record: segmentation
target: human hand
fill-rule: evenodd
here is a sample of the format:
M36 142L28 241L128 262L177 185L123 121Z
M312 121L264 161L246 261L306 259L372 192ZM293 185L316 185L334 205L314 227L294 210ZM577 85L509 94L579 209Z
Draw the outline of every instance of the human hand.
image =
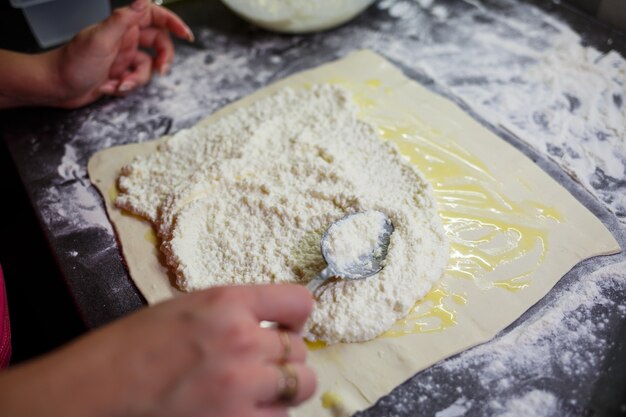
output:
M55 417L89 416L214 417L287 417L287 406L298 404L311 396L315 389L316 381L313 371L305 365L306 347L299 333L313 306L312 296L304 287L292 285L271 285L267 286L225 287L212 289L183 296L144 310L94 332L54 354L0 374L0 415L19 415ZM286 358L297 376L297 393L289 405L276 401L283 376L280 365ZM278 322L289 337L289 349L277 329L260 328L259 323L264 320Z
M68 44L52 52L50 57L58 90L58 99L55 105L67 108L79 107L94 101L102 95L122 95L148 82L154 69L163 75L168 69L174 57L174 49L169 33L190 41L194 39L191 30L181 19L169 10L153 4L148 0L136 0L132 5L115 10L109 18L78 33ZM153 49L155 53L154 58L138 47Z

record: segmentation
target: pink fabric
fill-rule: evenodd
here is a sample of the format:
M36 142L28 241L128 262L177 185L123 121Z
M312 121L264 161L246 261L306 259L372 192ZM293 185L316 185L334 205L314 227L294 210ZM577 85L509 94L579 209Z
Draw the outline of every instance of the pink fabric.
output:
M4 280L1 265L0 267L0 369L4 368L8 366L11 354L11 338L8 305L4 283Z

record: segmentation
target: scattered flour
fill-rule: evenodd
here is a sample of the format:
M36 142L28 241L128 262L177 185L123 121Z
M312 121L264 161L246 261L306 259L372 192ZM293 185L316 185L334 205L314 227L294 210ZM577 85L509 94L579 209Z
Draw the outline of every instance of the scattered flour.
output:
M441 24L454 25L454 35L438 38L431 45L429 37L441 36L435 27L413 34L410 28L394 28L408 35L425 37L426 45L421 45L413 51L407 51L405 44L393 43L384 49L386 55L429 76L449 95L464 103L493 125L501 127L553 159L571 176L610 208L622 221L626 223L626 185L622 179L626 171L626 59L614 50L604 53L593 47L585 46L580 36L566 25L531 7L523 9L517 7L510 17L491 8L485 8L480 1L464 0L475 8L451 17L444 6L420 0L420 6L427 9ZM422 13L417 6L403 11L403 21L412 22ZM398 3L380 4L392 16ZM513 3L505 0L503 6ZM478 21L486 22L484 27Z
M286 89L223 118L211 125L182 131L162 143L157 151L145 157L140 157L123 169L118 184L121 192L115 204L151 220L157 226L166 260L176 274L179 288L190 291L221 284L284 282L306 283L326 266L319 249L322 234L331 223L350 213L373 210L387 213L394 227L384 270L366 280L335 280L324 285L316 292L317 306L307 326L308 337L330 343L368 340L387 330L397 319L406 315L417 300L424 296L439 277L448 259L448 246L429 185L418 171L401 156L392 144L380 140L374 128L356 118L357 109L348 92L340 87L325 85L306 90Z
M445 21L448 17L448 10L443 6L437 5L439 6L434 6L431 11L434 17L440 21Z
M520 397L509 399L506 403L501 404L497 401L492 401L492 409L497 412L493 417L520 417L524 416L545 417L553 416L557 409L557 398L551 393L540 390L532 390Z
M559 286L549 294L540 307L532 309L523 322L493 340L440 363L414 377L411 381L397 388L373 410L357 414L361 417L384 415L392 417L406 417L420 415L479 417L486 416L509 417L513 416L568 417L587 415L592 389L607 365L607 354L626 315L626 303L615 296L626 292L626 259L620 255L622 260L605 266L594 272L583 270L581 279L566 286ZM602 324L613 323L613 328Z
M435 0L416 0L417 2L420 6L421 7L426 9L431 7L434 1Z
M461 397L448 407L436 413L434 417L464 417L469 407L466 404L466 399L463 397Z

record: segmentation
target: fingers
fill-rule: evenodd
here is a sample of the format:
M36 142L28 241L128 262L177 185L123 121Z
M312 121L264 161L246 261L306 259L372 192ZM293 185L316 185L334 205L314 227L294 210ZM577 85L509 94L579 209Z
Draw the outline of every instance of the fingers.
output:
M282 405L296 405L301 403L309 398L314 394L317 384L315 374L312 369L302 364L289 364L294 373L296 389L295 395L291 401L287 404L280 404L279 401L283 388L285 376L280 366L274 365L267 365L251 371L256 375L256 383L253 394L259 402L259 406L271 408Z
M109 70L108 80L99 87L98 92L105 94L124 94L148 82L152 68L163 74L169 69L174 56L174 47L169 36L168 30L184 39L193 40L193 35L190 29L180 18L170 11L152 4L149 0L137 0L129 7L125 7L115 10L110 17L89 31L85 31L83 38L89 42L89 50L95 54L115 54ZM138 50L138 46L156 50L156 57L152 63L149 56ZM113 80L119 80L117 86Z
M313 307L313 302L311 293L305 288L299 285L287 284L279 285L260 285L239 287L235 289L241 291L241 302L250 308L251 311L258 321L274 321L285 328L294 332L299 332L309 316Z
M151 0L135 0L129 7L138 12L142 12L146 10L150 5L151 4Z
M134 25L138 25L147 9L138 10L133 7L126 7L114 10L112 14L97 27L95 35L93 48L107 51L116 50L120 45L123 38L126 34ZM138 0L143 2L145 0Z
M165 8L156 5L152 5L149 10L148 14L142 18L140 24L143 29L151 26L162 29L166 29L178 37L190 41L194 41L194 36L191 30L176 14Z
M150 56L144 52L138 51L135 56L132 65L132 71L122 77L121 81L117 90L120 93L126 93L133 89L146 84L150 79L152 71L152 61Z
M306 346L301 336L296 333L272 329L262 329L262 333L260 337L260 341L261 349L267 360L274 363L295 362L304 362L306 358L307 354Z
M96 31L98 36L93 38L98 40L107 51L111 50L116 47L122 50L129 49L136 49L137 42L127 48L126 41L127 33L137 24L144 30L152 28L168 30L183 39L193 41L194 37L190 28L174 13L164 8L151 4L150 0L137 0L129 7L125 7L114 10L112 14L97 27ZM173 54L173 48L167 47L167 51L171 50Z
M313 308L313 299L311 293L303 286L292 284L271 284L267 285L249 285L216 287L192 294L194 302L208 307L223 304L252 315L253 320L259 323L263 321L275 322L284 329L298 333L302 328Z
M110 17L97 27L93 38L104 44L102 48L111 51L117 48L117 55L109 70L109 80L100 87L99 91L105 94L124 94L148 82L150 75L150 70L155 69L164 75L168 70L174 57L174 47L169 35L168 30L185 39L193 40L193 35L190 29L178 16L166 9L154 5L148 0L136 0L131 6L115 10ZM156 55L151 64L147 55L137 49L139 46L155 50ZM112 80L119 80L117 86Z
M152 61L150 55L140 51L134 55L133 60L127 69L125 69L119 78L111 78L105 82L99 87L98 91L103 94L110 95L123 95L136 88L146 84L150 79L152 71Z
M139 37L139 45L145 48L151 48L156 51L156 55L153 67L163 75L168 69L174 57L174 47L168 32L166 30L154 28L146 28L141 30Z
M127 70L132 64L135 58L135 56L139 43L139 36L140 34L138 26L134 26L126 32L123 38L116 58L110 68L109 73L109 78L114 79L119 79Z
M110 95L114 95L117 90L121 82L117 79L110 79L112 80L108 80L103 84L99 87L99 92L103 94Z
M286 407L282 406L274 406L272 407L266 407L262 409L258 409L253 413L254 417L290 417Z
M187 384L176 383L176 389L183 404L190 404L197 398L199 406L204 407L208 404L221 414L263 417L285 417L289 406L298 404L311 397L316 388L316 378L313 370L305 365L306 347L298 332L314 305L311 296L306 288L295 285L259 285L255 286L235 286L214 288L194 293L169 302L170 314L174 314L176 318L174 322L181 335L189 334L196 362L189 368L193 371ZM263 319L281 324L285 328L261 328L260 323ZM177 346L182 337L175 337Z
M198 394L207 398L211 398L211 393L215 394L211 401L221 400L235 396L244 409L265 409L278 408L296 405L310 398L316 390L317 382L314 371L310 368L303 364L290 364L287 369L284 365L254 363L238 360L222 361L217 364L196 368L199 375L194 381L194 390L198 389ZM280 399L285 395L286 389L292 394L288 402Z

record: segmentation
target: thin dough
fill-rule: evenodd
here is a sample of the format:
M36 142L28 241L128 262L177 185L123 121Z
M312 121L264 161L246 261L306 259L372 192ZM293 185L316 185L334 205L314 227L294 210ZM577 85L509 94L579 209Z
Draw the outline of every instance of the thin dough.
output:
M166 261L176 274L178 287L188 292L221 285L292 282L307 283L326 267L320 249L321 235L330 224L347 214L370 210L384 211L395 225L384 270L364 280L331 280L316 292L316 307L305 328L307 338L328 343L367 341L381 334L406 315L440 277L448 259L448 245L430 186L421 173L401 156L393 143L383 142L373 126L356 118L357 109L347 89L327 84L303 90L286 89L223 118L215 124L185 130L168 139L153 153L136 159L121 172L117 205L140 215L148 215L157 229Z
M315 398L293 411L291 417L321 417L338 415L334 410L322 407L321 396L330 391L339 402L346 415L364 409L417 372L456 353L490 339L512 322L547 293L565 273L577 263L592 256L620 252L619 245L600 221L564 189L526 157L467 115L453 103L429 91L410 80L383 58L369 51L361 51L335 62L287 78L233 104L202 121L201 125L210 124L229 114L287 86L299 88L321 83L336 82L351 90L360 105L359 117L379 127L395 127L398 134L389 139L403 146L401 151L416 164L424 154L430 158L430 151L403 139L402 132L408 129L446 153L453 146L463 151L449 157L471 160L473 165L488 173L485 184L492 192L499 191L511 202L535 201L562 214L559 221L542 221L540 216L528 217L545 229L548 246L540 264L527 276L530 284L520 291L509 291L500 287L483 288L471 280L454 278L448 269L441 282L448 294L460 294L468 301L462 305L443 299L444 306L454 313L454 322L446 327L428 332L412 332L400 337L383 337L364 343L338 344L310 352L309 363L317 370L318 388ZM128 215L113 206L115 183L121 167L131 162L135 156L152 152L159 142L152 142L118 147L102 151L93 156L89 164L89 176L103 195L109 215L119 236L132 279L151 304L179 294L158 257L150 224ZM451 184L465 184L464 178L451 171L445 175ZM499 278L512 277L505 268L495 268ZM440 183L432 182L436 197L445 191ZM430 173L427 166L419 166L428 179ZM481 214L480 209L465 214L470 217ZM448 234L451 223L444 223Z

